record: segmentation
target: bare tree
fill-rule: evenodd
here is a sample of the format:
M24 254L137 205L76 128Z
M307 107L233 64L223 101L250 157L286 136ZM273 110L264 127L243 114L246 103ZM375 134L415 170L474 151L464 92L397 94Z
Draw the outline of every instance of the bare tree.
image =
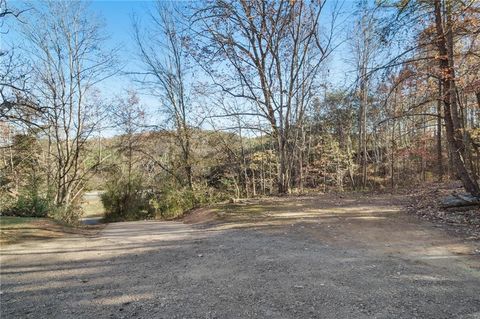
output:
M302 1L231 1L217 0L197 9L192 17L196 39L200 42L197 49L200 53L197 57L216 85L233 98L242 99L253 105L253 110L248 110L242 115L261 117L269 123L276 142L276 152L278 157L277 184L279 193L284 193L290 190L292 182L292 166L295 160L295 153L299 129L303 124L306 109L313 94L315 80L322 63L332 50L332 38L333 26L321 24L320 19L325 4L324 0L308 2ZM336 16L333 14L329 23L334 24Z
M16 50L11 49L0 54L0 120L9 122L12 125L16 125L20 127L41 127L41 124L37 122L45 108L37 103L39 102L32 93L31 88L32 84L31 73L31 69L28 64L20 55Z
M34 84L31 90L44 110L41 121L49 141L49 151L53 165L50 179L55 205L67 208L80 198L87 178L95 165L86 161L85 154L87 140L95 130L100 119L92 113L95 109L92 104L100 104L95 87L98 83L114 74L112 67L114 62L113 52L104 52L100 47L105 38L101 33L101 26L95 21L95 17L83 2L71 2L47 1L34 8L29 24L24 25L22 31L28 44L23 48L33 68Z
M18 52L14 46L2 43L3 48L0 48L0 120L7 121L11 124L17 123L22 126L25 125L31 126L36 124L33 118L37 117L42 110L30 93L29 89L30 73L30 68L26 62ZM0 0L0 35L10 32L9 28L3 28L6 24L7 19L11 18L12 24L15 25L22 23L21 16L26 14L27 9L22 10L9 6L6 0Z
M357 74L357 98L359 107L358 110L358 138L357 163L360 169L360 184L363 189L367 186L367 163L368 159L367 138L367 117L369 106L369 102L370 88L373 74L370 72L374 67L375 59L379 54L381 47L378 30L378 23L376 15L376 8L371 8L365 0L358 1L358 7L356 12L357 16L354 23L354 30L350 38L350 44L353 55L353 61Z
M13 17L18 19L21 14L27 10L20 10L12 7L8 5L7 0L0 0L0 26L4 26L4 19L9 17Z
M178 24L179 17L171 7L159 1L156 4L156 10L150 15L151 21L150 29L141 29L138 20L134 21L134 35L139 51L139 56L145 69L139 82L149 87L154 95L160 98L163 113L168 115L168 119L173 125L176 139L182 155L182 164L186 179L186 185L191 189L193 185L193 175L192 168L193 162L191 146L192 130L190 119L192 108L187 81L191 79L192 74L189 74L186 53L184 44L185 38Z
M127 195L130 195L134 167L135 161L134 154L139 147L141 135L140 135L145 125L145 112L139 103L139 99L135 91L128 91L125 97L119 98L116 104L113 108L113 122L119 133L120 133L119 142L116 146L120 153L126 157L127 193Z
M473 167L472 152L472 146L475 146L465 125L467 116L465 106L461 99L461 83L466 81L475 82L467 79L466 75L475 76L475 63L469 64L479 58L474 49L480 32L475 26L479 18L480 9L478 1L465 1L445 0L423 1L408 0L396 2L397 15L389 27L391 34L401 34L404 30L408 39L413 39L413 43L409 44L387 64L381 67L393 68L402 65L408 76L404 76L395 86L399 86L400 82L416 83L417 85L410 89L412 97L416 95L431 82L429 91L436 94L423 94L428 98L417 101L411 101L408 112L401 116L407 116L413 119L418 115L423 121L423 126L425 134L425 116L443 120L450 164L456 175L462 182L465 188L469 193L478 196L480 192L477 180L477 175ZM441 122L437 120L437 155L438 165L441 161ZM415 111L427 105L433 106L439 99L441 103L437 105L435 113L427 111L419 114ZM470 70L459 76L459 62L468 65ZM464 93L470 92L470 85L465 86ZM391 39L387 36L386 43L391 45ZM438 82L434 84L431 80L435 78ZM443 115L441 110L438 106L443 106ZM418 85L421 81L426 85Z
M454 45L453 35L452 12L452 0L445 0L445 10L443 10L443 0L435 0L433 4L434 8L435 24L438 51L439 55L438 61L441 72L441 80L443 91L443 107L447 141L454 166L458 176L462 182L466 190L473 195L480 196L480 188L476 179L476 175L471 171L467 170L466 164L467 160L465 146L465 142L461 134L462 127L458 112L457 95L455 80Z

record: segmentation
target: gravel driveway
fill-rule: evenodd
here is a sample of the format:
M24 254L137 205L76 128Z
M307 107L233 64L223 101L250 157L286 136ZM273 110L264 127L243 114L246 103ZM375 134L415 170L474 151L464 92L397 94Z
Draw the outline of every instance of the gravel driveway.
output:
M262 218L227 218L219 221L193 224L147 221L110 224L96 237L70 236L54 240L27 242L2 248L1 261L1 318L290 318L480 318L480 260L478 243L437 226L401 213L388 197L352 198L319 197L287 199L251 205L259 208Z

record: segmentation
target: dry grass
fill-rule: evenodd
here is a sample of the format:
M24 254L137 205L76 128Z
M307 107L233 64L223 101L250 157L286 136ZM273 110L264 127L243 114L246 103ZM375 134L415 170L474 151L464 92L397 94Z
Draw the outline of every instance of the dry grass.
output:
M463 193L464 191L459 182L452 182L448 183L427 183L418 187L408 195L410 200L407 207L408 212L434 222L455 226L461 230L466 232L474 238L480 239L480 207L465 208L461 207L448 209L441 207L441 200L446 197L454 193Z
M30 239L40 240L44 239L57 238L63 236L62 226L49 219L43 218L15 217L4 216L0 216L0 244L2 245L14 243Z
M87 226L80 226L76 227L63 225L51 219L45 218L15 217L7 216L0 216L0 246L31 240L44 240L63 237L69 235L76 235L91 236L97 234L105 225Z

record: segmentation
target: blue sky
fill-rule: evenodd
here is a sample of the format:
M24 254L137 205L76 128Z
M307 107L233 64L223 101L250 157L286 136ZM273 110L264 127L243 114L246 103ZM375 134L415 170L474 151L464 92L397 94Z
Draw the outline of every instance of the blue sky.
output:
M105 23L105 33L109 35L108 46L113 47L120 46L120 52L119 50L120 59L127 63L127 69L135 67L132 62L135 58L135 47L132 37L132 15L134 14L141 19L146 19L149 11L155 4L156 0L137 0L133 1L129 0L94 0L89 2L91 10L104 19ZM354 9L356 0L344 0L343 9L346 13L351 13ZM15 34L14 30L10 30L9 34L0 36L4 38L0 43L7 38L7 41L18 41L17 35ZM336 69L336 73L345 67L338 58L330 62L334 63L331 69ZM9 4L20 8L30 1L15 0L8 0ZM327 1L327 4L330 4L337 0Z
M120 1L108 0L106 1L92 1L90 6L92 11L94 11L105 19L105 32L111 36L109 42L114 45L121 45L122 49L120 53L126 58L128 58L135 52L131 52L134 46L132 44L132 15L134 14L142 17L146 15L149 9L154 5L154 1Z
M141 19L147 20L149 11L156 5L154 0L147 1L105 0L103 1L91 1L91 9L96 12L105 19L105 32L111 36L109 41L111 46L120 45L120 58L126 62L125 69L129 71L137 69L135 61L138 59L135 55L136 48L132 36L133 31L132 26L132 15L134 14ZM339 57L338 52L333 58L329 60L329 80L340 86L345 85L345 80L350 77L345 73L349 67L343 62L343 54ZM113 88L118 92L126 88L131 88L133 84L127 76L120 78L113 78L104 83L109 89ZM146 94L141 95L142 102L148 106L148 109L155 109L159 102ZM343 7L345 11L350 12L354 10L355 0L345 0ZM339 48L340 53L346 49Z
M135 54L136 46L133 39L132 16L134 14L141 19L147 19L148 13L151 8L155 6L155 1L101 0L103 1L89 1L91 10L100 16L105 21L105 33L110 36L106 43L109 48L119 47L119 58L125 66L124 71L133 71L138 70L137 61L138 59ZM344 84L345 79L350 77L347 72L349 68L343 61L346 51L345 45L336 52L333 57L329 62L329 81L333 82L337 85ZM102 95L108 97L112 97L123 92L127 89L135 89L135 85L128 76L120 75L113 78L107 79L101 86ZM152 97L145 94L141 94L141 101L151 112L158 109L159 102ZM344 0L343 9L346 13L344 18L351 15L355 8L355 0ZM13 29L7 34L2 36L2 42L6 41L15 42L19 40L18 36ZM9 4L14 6L21 7L25 5L24 1L9 0Z
M154 0L145 1L141 0L132 1L126 0L104 0L102 1L91 1L91 8L105 19L105 31L112 37L109 41L111 45L120 45L121 49L120 53L122 60L127 62L135 59L135 46L132 39L132 15L134 14L141 19L146 19L149 11L155 4ZM340 85L344 82L344 75L347 66L343 63L342 58L335 58L330 61L332 70L329 74L335 77L334 82ZM354 0L345 0L343 7L346 12L353 11L355 2ZM135 68L135 64L131 62L126 65L127 69ZM339 51L343 51L346 49L341 47Z
M95 1L87 1L90 5L91 11L96 13L105 22L103 31L109 37L106 44L111 48L119 47L121 49L118 52L120 60L126 64L126 70L134 67L133 61L135 57L135 47L132 36L132 15L135 14L141 18L145 17L150 9L155 3L155 1L137 1L115 0L107 0ZM12 21L3 27L8 29L8 33L0 35L0 45L3 47L12 44L17 44L21 41L21 37L16 31L16 27ZM23 8L28 6L28 2L36 3L37 1L8 0L8 5L18 8ZM115 79L112 83L119 83Z
M130 71L136 68L135 63L135 46L133 41L132 14L141 17L145 16L150 8L154 5L154 1L120 1L108 0L106 1L91 1L91 10L100 15L105 21L105 33L110 36L108 43L112 48L119 47L118 53L121 63L125 65L124 70ZM115 86L115 91L119 92L123 89L127 89L134 85L127 76L123 76L120 81L116 78L108 81L108 86L110 86L110 92L112 86ZM142 100L147 99L143 96Z

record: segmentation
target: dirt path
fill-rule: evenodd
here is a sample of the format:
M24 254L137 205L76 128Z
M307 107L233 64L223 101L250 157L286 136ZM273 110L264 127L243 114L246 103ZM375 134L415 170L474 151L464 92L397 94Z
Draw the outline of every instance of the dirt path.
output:
M3 248L1 259L1 318L480 318L480 250L477 242L401 213L388 196L367 197L337 197L329 195L312 198L283 199L247 203L221 208L216 213L222 218L204 223L185 224L178 222L134 222L110 224L98 236L91 238L73 236L53 240L28 242ZM186 221L193 222L206 219L190 216ZM212 213L203 211L198 214L212 217Z

